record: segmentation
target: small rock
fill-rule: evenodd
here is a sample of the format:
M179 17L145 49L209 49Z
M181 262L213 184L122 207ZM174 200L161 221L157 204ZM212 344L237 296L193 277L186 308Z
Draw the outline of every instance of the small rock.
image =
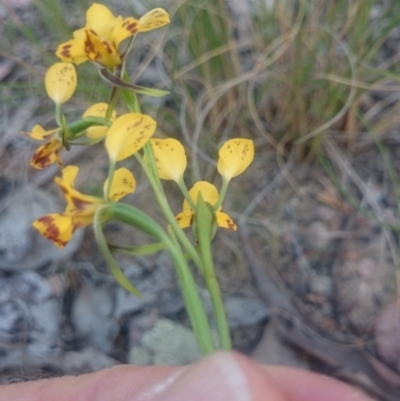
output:
M144 335L141 342L141 347L136 347L132 348L129 354L129 363L135 364L174 365L183 365L191 363L200 358L201 354L197 344L196 338L192 331L179 324L167 319L160 319L151 330Z
M114 339L118 332L119 326L113 314L114 309L112 292L109 288L97 288L87 283L80 291L73 304L71 317L74 326L78 333L87 338L89 344L106 353L112 350Z
M9 339L10 343L15 344L20 342L26 344L26 346L21 346L29 357L37 357L54 352L54 348L58 341L59 335L59 318L61 314L61 306L59 301L52 296L52 291L50 285L47 280L35 272L29 271L23 271L12 276L0 279L0 286L2 294L0 304L0 334L3 339Z
M333 287L332 284L332 280L330 276L322 275L312 275L309 282L309 289L312 293L323 296L323 297L328 298L331 296Z
M244 326L253 325L262 321L268 317L268 310L264 302L258 299L246 298L239 296L224 296L224 304L230 328L233 328ZM200 292L206 312L210 319L214 319L214 314L210 296L206 290Z
M310 241L316 249L326 249L332 239L332 236L329 230L327 225L321 221L313 221L307 229L308 237Z
M342 266L336 268L339 274L336 275L335 282L337 301L341 315L342 322L348 324L360 333L365 333L366 330L370 330L373 323L379 311L380 307L385 301L387 297L387 292L390 287L390 281L393 273L391 267L386 263L377 261L370 257L365 257L361 259L347 260Z

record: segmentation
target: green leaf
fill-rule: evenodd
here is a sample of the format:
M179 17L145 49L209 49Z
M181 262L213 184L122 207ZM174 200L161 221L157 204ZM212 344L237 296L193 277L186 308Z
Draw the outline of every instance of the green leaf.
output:
M118 87L124 89L130 89L136 92L136 93L145 95L153 97L161 97L166 95L170 92L157 89L144 87L133 84L125 81L115 75L110 71L106 68L101 68L99 71L101 77L113 86Z
M215 214L212 206L207 202L205 202L200 192L199 191L197 200L195 216L194 215L193 231L197 240L200 242L203 241L210 243L215 235L216 230Z
M109 243L108 241L108 245L111 250L134 256L142 256L156 253L167 248L166 243L160 243L152 244L137 246L121 246L117 244Z
M102 226L102 222L107 221L110 215L109 210L110 206L104 206L96 212L93 224L94 227L95 237L101 252L106 260L109 267L111 273L117 282L124 288L128 291L140 298L142 297L140 292L133 285L125 275L116 262L112 255L103 232Z

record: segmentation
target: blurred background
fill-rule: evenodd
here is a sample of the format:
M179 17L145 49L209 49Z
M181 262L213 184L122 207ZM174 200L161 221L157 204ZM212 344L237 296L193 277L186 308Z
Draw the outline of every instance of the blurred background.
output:
M157 138L172 137L184 142L191 166L185 174L188 188L199 178L221 186L216 167L219 146L229 138L244 137L254 140L257 156L248 170L232 181L224 207L238 225L238 232L219 231L213 244L219 280L224 293L235 348L264 363L289 365L333 375L357 385L381 401L400 399L400 300L398 295L400 204L399 180L400 146L400 2L396 0L251 0L244 2L233 0L133 0L122 2L110 0L103 3L116 15L139 17L154 7L164 7L172 16L169 26L138 36L127 66L133 82L170 91L164 98L141 98L142 110L158 120ZM141 301L115 285L98 250L90 227L78 233L62 252L31 229L32 220L47 213L61 211L66 206L52 179L60 173L57 166L35 171L28 163L38 144L20 133L29 132L36 123L48 128L54 127L54 107L43 86L45 70L57 60L53 51L85 23L85 13L92 1L0 0L0 374L2 382L93 371L119 363L174 364L188 363L199 357L169 256L161 253L149 258L118 258L123 269L143 294ZM109 166L102 143L91 147L74 148L63 154L63 160L81 167L76 187L84 193L99 195ZM62 108L68 119L79 118L90 104L108 100L110 87L99 77L96 66L86 63L78 67L78 88L73 98ZM127 200L163 222L139 166L130 160L124 164L134 172L139 187ZM142 240L140 234L120 225L108 225L106 234L115 241L136 243ZM169 181L165 185L175 212L179 212L183 197ZM211 314L210 302L204 292L202 296ZM116 107L119 114L127 111L122 103Z

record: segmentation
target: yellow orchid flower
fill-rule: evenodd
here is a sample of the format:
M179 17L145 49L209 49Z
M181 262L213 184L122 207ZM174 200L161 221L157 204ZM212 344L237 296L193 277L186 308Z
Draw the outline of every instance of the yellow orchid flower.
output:
M33 226L45 237L50 240L59 248L64 248L77 229L91 224L98 208L105 204L105 199L82 194L74 188L74 182L79 170L77 166L68 166L62 170L63 178L56 177L55 181L60 187L67 201L67 206L63 214L55 213L46 215L34 221ZM121 168L115 171L114 176L109 195L109 199L116 201L128 194L134 192L136 185L135 179L130 171L125 168Z
M190 189L189 194L193 202L197 205L197 199L200 191L203 200L211 205L215 205L219 197L218 191L216 187L212 184L205 181L199 181ZM176 216L176 220L181 228L186 228L192 225L195 213L189 204L185 199L183 203L183 211ZM215 212L216 222L218 226L231 230L237 230L237 226L232 220L229 215L221 211L222 207L219 207Z
M63 62L73 62L78 65L85 61L90 60L98 63L106 67L111 68L120 65L122 61L118 48L122 41L140 32L144 32L161 27L169 23L169 16L167 12L160 8L153 9L140 18L139 20L132 17L123 19L121 16L115 17L106 6L95 3L87 10L85 27L74 32L74 39L68 41L60 45L57 50L56 54Z
M184 148L180 142L175 139L169 138L167 139L150 139L150 141L153 151L159 176L161 179L168 180L173 180L178 183L181 180L187 165L187 160Z
M96 103L88 108L84 113L82 117L105 117L108 107L108 103ZM86 132L87 137L94 139L105 137L107 133L109 128L104 126L94 126L87 129ZM116 118L117 113L113 110L110 120L112 122L114 122Z
M224 179L228 181L245 171L254 159L254 144L252 140L240 138L237 138L226 141L219 151L219 158L217 166L218 171Z
M141 149L150 139L154 133L157 125L156 121L148 115L137 113L128 113L117 118L109 129L105 141L105 145L111 160L115 162L120 161L132 155Z
M75 68L72 63L56 63L49 68L45 76L45 85L46 91L49 97L57 104L62 104L68 101L72 96L75 91L77 84L77 76Z
M77 84L77 77L75 67L70 63L56 63L49 68L45 77L45 85L48 96L58 105L62 104L69 100L75 91ZM31 165L38 169L42 169L56 162L62 167L62 162L60 157L60 153L63 148L63 143L56 137L59 127L48 131L43 129L40 125L35 125L30 133L25 134L33 139L41 141L46 140L46 142L37 149L31 160Z
M43 129L40 125L35 125L30 133L26 133L30 138L37 140L46 140L47 142L39 147L34 154L31 160L30 164L34 167L38 169L42 169L56 162L62 167L62 162L60 157L60 153L63 148L63 144L57 139L56 135L58 128L47 131Z

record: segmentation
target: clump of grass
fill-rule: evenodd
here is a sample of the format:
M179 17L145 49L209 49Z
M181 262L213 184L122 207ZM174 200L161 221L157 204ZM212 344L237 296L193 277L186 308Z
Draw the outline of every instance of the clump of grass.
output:
M397 78L399 70L395 62L397 58L388 59L381 48L391 31L400 21L400 4L390 1L362 0L321 2L312 0L264 2L253 1L247 8L248 14L238 19L229 7L229 1L206 1L181 3L175 14L173 32L164 49L168 71L172 69L172 84L175 103L172 112L193 148L202 148L208 144L215 147L224 136L246 131L255 136L262 136L283 155L294 148L301 158L319 149L326 132L347 133L349 142L353 133L363 128L357 115L366 111L365 95L388 79L390 74ZM385 120L385 130L391 124Z

